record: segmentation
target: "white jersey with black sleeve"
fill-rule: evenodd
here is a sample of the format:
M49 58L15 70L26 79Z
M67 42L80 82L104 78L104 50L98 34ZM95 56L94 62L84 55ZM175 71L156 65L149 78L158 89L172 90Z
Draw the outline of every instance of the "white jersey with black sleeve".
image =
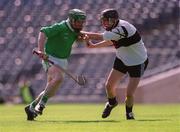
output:
M112 41L114 46L116 49L116 55L125 65L130 66L138 65L143 63L147 58L147 51L141 38L141 37L134 26L128 22L124 20L119 20L119 22L117 26L110 31L105 31L103 34L103 39L106 40L110 40Z

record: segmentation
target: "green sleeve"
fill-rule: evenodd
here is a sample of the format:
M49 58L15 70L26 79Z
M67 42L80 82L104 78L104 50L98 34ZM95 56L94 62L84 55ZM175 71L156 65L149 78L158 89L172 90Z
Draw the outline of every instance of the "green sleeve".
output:
M59 23L56 23L50 26L43 27L39 30L44 33L46 33L44 34L48 37L56 36L55 35L59 33L62 29Z

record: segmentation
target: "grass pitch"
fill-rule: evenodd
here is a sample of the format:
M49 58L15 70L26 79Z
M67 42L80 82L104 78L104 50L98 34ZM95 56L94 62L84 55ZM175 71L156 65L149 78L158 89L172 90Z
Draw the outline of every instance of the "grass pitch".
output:
M155 105L135 105L134 111L136 120L132 121L127 121L125 118L125 110L123 105L120 105L113 110L110 117L106 119L101 119L101 114L104 108L104 104L61 104L51 105L49 104L46 108L43 115L36 118L36 121L26 121L26 116L24 112L24 105L0 105L0 132L180 132L180 104L160 105L161 104Z

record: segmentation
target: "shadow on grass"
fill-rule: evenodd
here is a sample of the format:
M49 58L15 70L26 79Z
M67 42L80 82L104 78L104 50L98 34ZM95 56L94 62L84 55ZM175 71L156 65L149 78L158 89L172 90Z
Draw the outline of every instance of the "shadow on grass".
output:
M101 123L99 122L105 123L109 123L107 122L112 123L117 123L121 121L113 120L49 120L39 121L39 120L36 122L41 122L54 123Z

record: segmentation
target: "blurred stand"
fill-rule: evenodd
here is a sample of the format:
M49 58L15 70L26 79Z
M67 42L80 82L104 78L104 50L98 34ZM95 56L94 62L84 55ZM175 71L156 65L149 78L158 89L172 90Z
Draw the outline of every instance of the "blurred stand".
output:
M29 79L23 76L23 78L22 76L19 82L20 97L22 102L22 103L27 104L31 102L35 99L35 93L33 89L32 90L32 86L31 83Z
M167 72L180 67L180 31L179 27L180 23L180 5L178 0L162 0L158 1L154 0L105 0L59 0L36 0L32 1L24 0L0 0L0 19L1 23L0 34L0 89L2 90L1 94L5 102L19 103L24 101L19 98L20 88L19 76L24 75L28 78L33 78L29 85L27 85L27 90L21 90L24 91L29 91L26 93L31 93L28 89L35 88L36 94L40 92L44 86L45 82L45 75L39 60L38 58L32 55L32 49L37 46L37 38L40 26L47 25L65 19L67 15L68 10L74 8L79 8L85 10L88 16L85 31L104 32L100 25L99 17L99 13L106 8L115 8L119 11L121 18L126 20L135 25L139 30L143 36L142 37L148 50L149 58L149 65L143 77L144 79L155 78L160 74ZM62 85L61 90L57 94L58 99L54 98L57 101L64 101L71 102L75 101L80 102L95 102L99 101L104 102L105 96L104 84L113 62L115 55L113 48L97 49L86 49L84 43L80 45L74 45L73 54L69 59L69 68L73 73L85 75L88 79L88 86L80 87L67 77ZM179 89L179 85L172 88L162 84L168 81L163 81L161 85L159 85L154 89L149 89L151 92L156 93L160 97L166 97L157 89L161 88L165 91L166 88L171 90L166 93L171 97L176 94ZM176 76L175 82L169 83L174 86L179 78ZM30 84L34 87L29 88ZM143 98L141 102L145 101Z
M4 95L2 94L3 92L1 88L0 90L0 104L4 104L5 102Z

